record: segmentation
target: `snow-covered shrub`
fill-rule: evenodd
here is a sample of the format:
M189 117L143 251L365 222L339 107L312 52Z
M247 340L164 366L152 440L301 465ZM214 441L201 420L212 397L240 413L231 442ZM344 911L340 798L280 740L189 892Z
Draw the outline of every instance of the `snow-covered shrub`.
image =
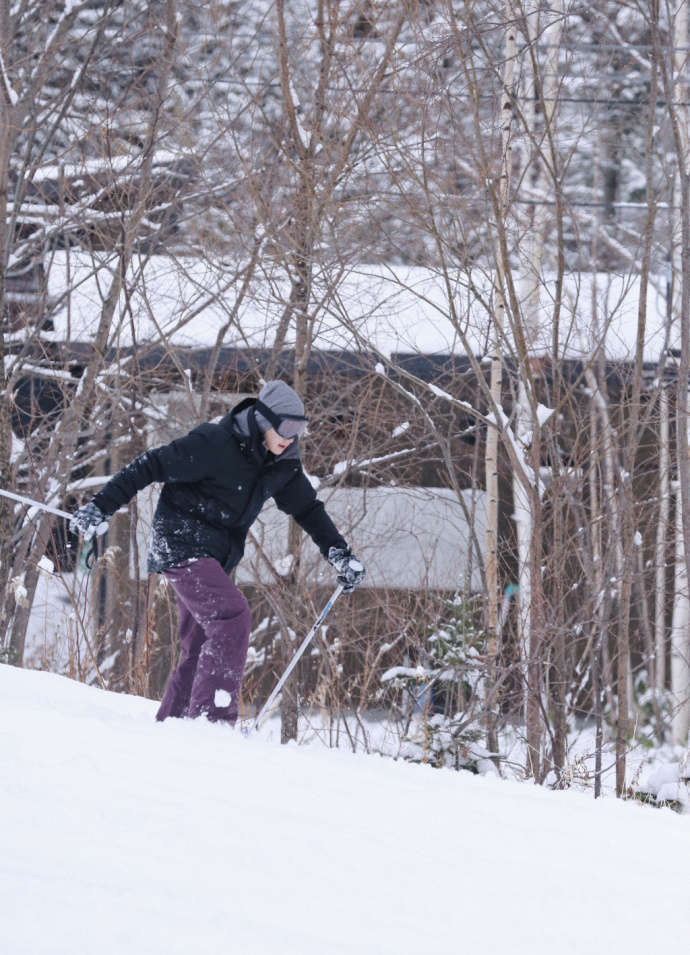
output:
M13 648L9 647L0 647L0 664L4 663L7 664L13 664L16 660L17 655Z
M419 648L417 665L392 667L381 676L381 683L396 694L401 717L402 731L401 756L411 761L428 763L435 766L483 772L491 765L487 751L478 743L484 731L479 718L483 696L481 656L486 635L476 626L471 607L464 598L457 596L451 601L444 601L444 619L438 623Z
M673 715L673 698L669 689L661 691L650 685L648 670L644 669L635 673L633 681L633 700L636 718L635 725L635 742L650 749L656 746L663 741L664 731L671 726Z
M690 811L690 771L687 765L687 753L685 758L677 762L656 762L646 772L642 772L630 788L630 797L643 803L663 808L670 808L677 812L684 813Z

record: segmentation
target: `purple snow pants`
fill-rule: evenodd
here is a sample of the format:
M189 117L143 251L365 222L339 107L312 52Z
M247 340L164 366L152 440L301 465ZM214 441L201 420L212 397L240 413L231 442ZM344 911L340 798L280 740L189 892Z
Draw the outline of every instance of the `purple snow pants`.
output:
M204 715L210 720L234 723L237 718L241 683L248 647L251 618L247 601L216 560L211 558L199 558L164 571L165 575L175 590L178 600L181 655L179 664L171 677L156 717L159 722L169 717L196 717Z

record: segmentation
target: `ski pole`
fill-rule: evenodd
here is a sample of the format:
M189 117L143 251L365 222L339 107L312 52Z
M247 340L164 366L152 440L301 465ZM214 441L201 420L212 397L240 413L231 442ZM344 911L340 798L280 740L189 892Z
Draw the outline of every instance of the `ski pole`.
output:
M293 657L279 681L255 719L253 729L257 730L261 722L305 650L313 638L324 619L343 590L342 585L338 585L314 623L312 627Z
M73 514L51 506L19 494L0 488L0 495L30 506L52 513L69 521L73 520ZM96 553L96 544L95 537L91 547L85 555L84 560L88 570L92 569L93 564ZM104 522L102 526L107 527L107 523Z
M27 497L0 488L0 495L1 495L27 505L33 506L69 520L74 516L67 512Z

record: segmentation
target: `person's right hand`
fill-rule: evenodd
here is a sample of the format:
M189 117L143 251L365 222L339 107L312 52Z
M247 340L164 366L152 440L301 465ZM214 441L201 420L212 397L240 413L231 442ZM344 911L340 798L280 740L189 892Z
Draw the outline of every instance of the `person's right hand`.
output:
M70 522L69 529L74 534L82 534L84 541L88 541L95 535L102 535L108 530L108 518L92 500L77 510Z
M365 569L363 565L349 549L332 546L328 554L328 561L336 569L338 582L343 588L343 592L347 594L352 593L355 588L361 585L365 576Z

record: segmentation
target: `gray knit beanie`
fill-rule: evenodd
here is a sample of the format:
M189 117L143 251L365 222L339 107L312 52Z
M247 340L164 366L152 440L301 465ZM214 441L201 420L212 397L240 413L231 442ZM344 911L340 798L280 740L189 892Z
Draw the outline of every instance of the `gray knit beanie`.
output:
M258 395L258 399L276 414L303 417L305 413L304 404L292 387L280 380L272 380L265 384ZM273 427L257 410L255 414L257 424L263 433Z

